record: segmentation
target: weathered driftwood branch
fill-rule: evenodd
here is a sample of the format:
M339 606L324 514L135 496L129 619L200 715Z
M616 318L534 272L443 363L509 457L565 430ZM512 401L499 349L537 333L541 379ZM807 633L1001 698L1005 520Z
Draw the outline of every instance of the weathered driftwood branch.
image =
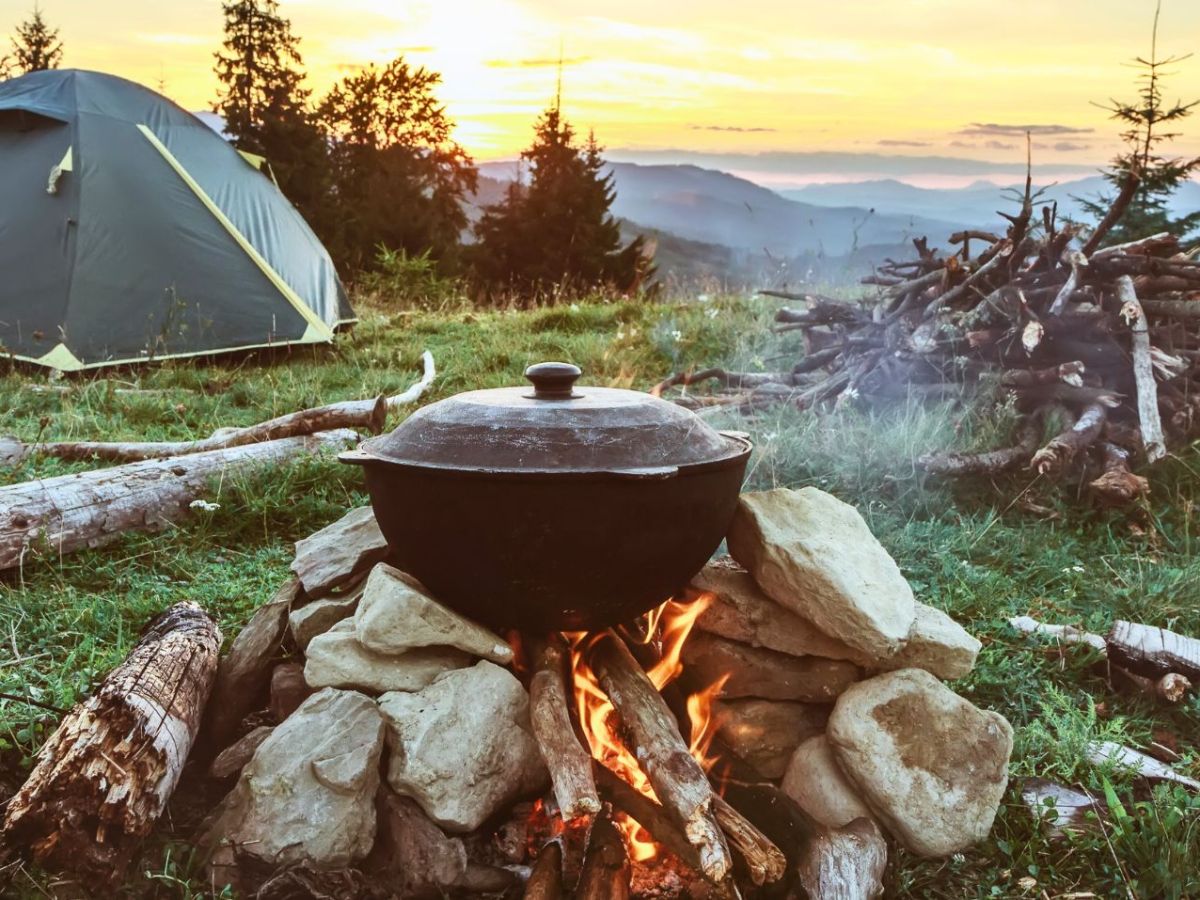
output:
M1166 455L1166 444L1158 404L1158 392L1154 374L1146 315L1139 301L1131 278L1123 274L1116 281L1117 296L1122 305L1122 314L1131 325L1131 350L1133 358L1133 370L1137 391L1137 407L1140 427L1147 459L1151 464Z
M564 676L569 653L560 635L551 635L539 650L538 667L530 682L531 722L534 735L550 773L556 800L564 821L599 812L601 807L592 773L592 756L580 743L571 722Z
M156 530L192 515L189 505L209 491L213 478L227 480L262 466L282 463L298 456L344 447L358 440L355 432L343 429L299 437L293 437L168 459L141 461L89 472L54 477L0 487L0 570L19 566L27 553L40 546L56 556L99 545L129 531Z
M593 821L575 896L576 900L626 900L630 892L631 869L623 838L608 814L602 813Z
M385 426L387 411L418 399L432 382L436 372L432 355L427 350L422 357L424 371L421 379L401 394L364 400L345 401L290 413L252 426L219 430L208 438L190 441L150 442L108 442L104 441L42 442L24 446L26 451L67 460L97 459L115 462L125 462L181 456L346 428L361 429L377 434ZM7 457L13 457L13 450L8 447Z
M720 883L730 871L731 861L729 851L712 809L714 793L705 773L691 755L668 706L621 640L610 631L597 638L588 651L589 662L626 728L634 745L632 749L650 781L659 800L698 854L700 872L713 883Z
M1110 654L1129 669L1151 676L1159 677L1172 673L1178 673L1200 683L1200 639L1189 637L1159 628L1118 619L1113 625L1107 638Z
M877 825L871 819L859 818L838 829L817 826L804 847L798 867L798 877L810 900L870 900L883 894L883 877L887 862L887 845Z
M139 846L161 814L178 781L198 729L215 674L221 638L215 622L194 603L178 603L152 621L125 661L109 674L93 696L73 709L41 749L34 767L20 791L9 802L0 835L5 854L28 853L36 862L53 870L69 873L92 885L110 886L118 882Z

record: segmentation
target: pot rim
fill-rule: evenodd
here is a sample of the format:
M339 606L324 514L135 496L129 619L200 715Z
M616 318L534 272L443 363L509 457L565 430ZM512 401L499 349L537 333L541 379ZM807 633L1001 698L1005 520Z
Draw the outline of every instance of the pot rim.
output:
M746 433L732 431L718 432L733 445L732 452L714 459L674 466L636 467L616 469L564 469L525 467L469 467L429 462L418 463L391 459L374 454L370 447L375 438L361 442L357 448L338 453L339 462L371 468L391 469L455 477L472 477L511 480L577 480L658 481L737 465L746 462L753 449L753 444Z

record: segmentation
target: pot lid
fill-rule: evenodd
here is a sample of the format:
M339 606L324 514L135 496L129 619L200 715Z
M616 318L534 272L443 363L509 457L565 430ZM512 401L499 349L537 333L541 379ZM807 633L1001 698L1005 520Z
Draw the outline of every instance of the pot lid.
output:
M680 467L716 462L745 453L746 441L720 433L685 408L642 392L576 385L582 370L568 363L548 362L532 366L524 373L533 386L469 391L419 409L391 433L366 441L360 449L367 457L388 462L438 468L495 472L614 472L635 475L670 475Z

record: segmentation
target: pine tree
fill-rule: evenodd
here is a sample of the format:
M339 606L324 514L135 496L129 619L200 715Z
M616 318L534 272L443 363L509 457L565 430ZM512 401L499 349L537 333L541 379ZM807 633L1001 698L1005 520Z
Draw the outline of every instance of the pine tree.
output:
M216 109L224 118L226 131L233 137L239 149L265 157L281 189L321 235L330 221L328 190L328 164L325 141L309 107L310 92L305 86L298 38L292 34L290 22L280 14L276 0L233 0L223 4L225 38L222 52L216 53L216 73L222 89Z
M39 7L35 6L30 19L18 25L15 37L11 39L13 58L6 57L0 61L0 73L10 68L19 74L58 68L63 56L63 50L58 29L49 27L46 23Z
M475 275L488 293L497 294L514 290L538 295L542 300L604 287L631 290L647 273L643 238L639 237L622 249L619 225L609 213L615 195L611 175L605 175L601 148L592 134L583 146L579 146L572 126L564 120L557 102L536 122L534 143L520 157L529 170L528 185L519 179L510 186L503 201L486 209L475 230L477 241L473 254Z
M1168 68L1188 58L1184 56L1159 57L1157 49L1158 14L1156 10L1152 35L1151 52L1149 58L1137 57L1134 62L1141 70L1137 99L1130 101L1111 100L1102 106L1126 127L1121 136L1127 149L1115 158L1103 175L1118 193L1132 175L1141 180L1131 203L1104 242L1109 245L1123 243L1165 231L1184 237L1200 226L1200 210L1177 219L1171 216L1168 204L1171 195L1196 172L1200 171L1200 158L1183 159L1164 156L1161 147L1179 136L1179 132L1168 130L1176 123L1189 116L1200 101L1166 103L1162 84ZM1099 222L1112 206L1113 196L1091 200L1078 198L1087 213Z
M321 102L317 114L330 139L334 192L343 211L330 247L336 258L353 269L373 267L380 247L414 256L429 253L445 272L453 269L467 219L463 206L466 195L475 189L477 173L467 152L451 138L453 125L434 95L441 76L420 67L410 67L401 56L381 69L373 65L339 82Z

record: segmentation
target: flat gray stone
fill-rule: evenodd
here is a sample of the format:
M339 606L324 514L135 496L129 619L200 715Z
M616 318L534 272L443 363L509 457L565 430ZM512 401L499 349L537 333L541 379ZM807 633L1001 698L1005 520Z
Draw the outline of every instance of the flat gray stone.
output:
M301 651L305 651L312 638L327 631L339 622L352 616L357 608L362 593L356 592L344 597L333 597L312 601L291 611L289 618L289 627L295 643Z
M829 721L827 735L838 763L869 808L903 846L919 856L942 857L961 851L988 836L1007 783L1013 736L1009 722L997 713L980 709L954 693L931 674L921 669L907 669L880 675L849 688L839 697Z
M877 541L856 509L827 493L811 487L796 490L780 489L742 495L728 537L729 552L745 567L768 596L814 624L822 632L880 661L898 651L911 630L917 611L912 591L892 558Z
M368 649L387 654L399 654L413 649L437 646L457 648L472 655L503 665L510 663L514 655L511 647L486 628L462 616L434 600L419 582L389 565L381 563L373 568L366 582L355 617L356 634L360 643Z
M390 757L387 772L388 783L399 795L412 797L432 820L451 832L469 832L519 797L548 785L548 773L530 729L528 695L518 679L505 669L485 660L471 667L447 672L417 693L386 693L378 702L387 722Z
M918 602L913 627L900 650L894 655L879 662L879 667L886 670L906 668L921 668L945 680L955 680L967 676L974 667L981 643L943 611Z
M762 777L773 780L782 777L797 747L808 738L823 733L831 705L755 699L715 700L713 711L719 735L732 753L755 769Z
M384 724L374 700L355 692L326 689L310 697L292 716L274 729L256 750L233 792L227 797L203 842L207 846L220 845L212 861L218 869L234 864L234 849L277 866L305 862L320 867L342 867L369 854L376 834L375 795L379 786L379 766L384 744Z
M806 812L820 823L831 828L840 828L861 817L870 817L871 813L837 763L827 738L823 735L817 735L800 744L789 762L780 787Z
M826 659L812 656L797 657L732 641L702 632L693 632L683 646L681 658L695 685L709 685L723 679L722 686L716 695L721 698L754 698L822 703L830 702L862 676L861 668L847 661Z
M375 519L372 509L368 506L354 509L337 521L296 543L296 555L291 567L310 597L319 598L331 589L349 582L386 556L387 543Z
M691 586L693 590L713 595L713 602L697 619L696 628L728 639L797 656L817 656L834 659L843 659L865 664L871 661L869 656L841 641L823 634L814 624L774 601L760 589L749 572L729 557L722 557L708 564L693 580Z
M380 654L363 647L357 639L353 619L346 619L312 640L308 647L304 672L306 682L313 688L334 687L357 688L376 693L392 691L417 691L430 684L439 675L449 670L471 666L472 656L456 649L436 647L415 649L399 655Z

